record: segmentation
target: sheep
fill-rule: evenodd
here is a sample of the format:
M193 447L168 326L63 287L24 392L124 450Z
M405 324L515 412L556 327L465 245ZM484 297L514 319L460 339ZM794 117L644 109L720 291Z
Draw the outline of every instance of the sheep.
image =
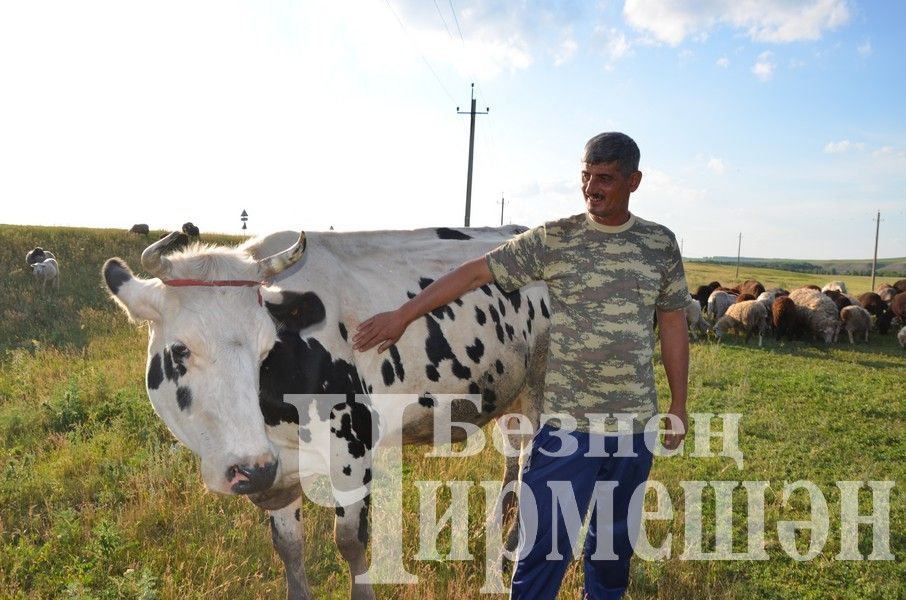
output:
M902 279L897 281L891 286L893 287L900 293L906 292L906 279Z
M130 228L129 233L141 235L148 235L150 230L148 224L135 224Z
M830 343L835 339L840 325L839 320L839 313L833 301L819 290L803 287L792 291L789 297L796 305L798 318L804 322L816 337L820 337L825 343Z
M827 296L834 302L836 306L838 311L847 306L853 304L849 297L840 292L836 290L829 290L821 292Z
M860 295L858 299L860 305L875 317L875 326L882 335L886 334L889 330L893 315L889 307L887 302L883 301L880 295L874 292L867 292Z
M848 294L847 288L845 282L841 281L831 281L824 285L821 289L822 292L832 291L836 291L844 294Z
M897 335L898 341L902 348L906 348L906 325L900 329Z
M771 310L772 320L775 336L775 340L779 341L783 335L791 341L798 336L798 317L795 303L787 296L780 296L774 300Z
M754 332L758 332L759 347L762 347L763 335L768 331L768 314L763 303L753 300L735 303L729 307L726 312L717 322L714 329L719 342L724 334L731 329L746 333L745 342L747 343Z
M889 303L898 292L896 288L888 284L881 284L876 288L875 292L878 293L882 300Z
M26 254L26 263L30 266L41 262L48 258L55 258L55 256L52 252L43 249L39 246L37 246Z
M698 286L695 293L691 297L695 299L700 303L700 308L704 311L707 307L708 298L714 290L720 287L720 283L715 281L705 285Z
M724 315L727 309L735 300L736 296L721 290L715 290L709 297L707 305L707 314L711 316L712 320L715 321Z
M758 295L759 296L755 299L764 304L769 313L771 312L774 300L776 299L776 292L770 291L765 291Z
M41 288L43 292L48 281L52 282L54 288L58 289L60 281L60 272L58 262L53 258L48 258L41 262L33 264L31 266L36 282L41 282Z
M890 304L890 312L898 319L900 325L906 325L906 292L901 292L894 297Z
M198 227L191 222L187 222L182 225L181 231L187 235L191 237L199 237L200 233Z
M751 294L754 298L766 290L763 284L755 280L747 280L740 284L737 288L740 294Z
M803 288L808 289L816 290L817 291L821 291L820 287L816 286L818 285L810 284L806 284L808 285L803 286Z
M735 299L734 303L738 303L746 301L755 300L756 296L750 293L740 293Z
M700 305L695 299L690 296L685 309L685 314L688 328L694 340L698 339L695 329L707 338L707 332L711 329L707 322L703 319Z
M871 321L871 316L867 310L857 305L850 305L843 308L840 313L842 324L848 335L850 344L854 344L853 333L860 336L864 335L864 341L868 343L869 332Z

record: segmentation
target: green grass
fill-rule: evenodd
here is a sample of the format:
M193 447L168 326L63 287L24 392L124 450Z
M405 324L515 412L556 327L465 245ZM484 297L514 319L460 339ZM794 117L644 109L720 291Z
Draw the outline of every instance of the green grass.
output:
M282 568L271 547L266 515L243 499L216 496L204 490L193 455L177 444L149 406L143 386L146 334L142 326L130 325L105 296L99 277L100 266L109 256L122 255L136 270L146 240L115 231L0 226L0 292L0 598L272 598L284 595ZM671 558L661 562L634 561L629 599L744 598L903 598L906 594L906 504L902 489L906 464L906 431L902 393L906 354L889 336L854 346L765 341L764 349L731 338L719 346L704 342L692 345L690 412L741 412L740 445L745 457L741 471L730 458L685 456L656 459L651 477L665 484L675 507L672 521L651 523L648 531L653 544L673 534ZM497 480L502 464L492 447L469 459L424 458L425 448L407 448L404 533L407 569L421 577L421 586L379 586L378 597L412 599L475 597L484 577L483 500L477 483L470 496L469 544L475 561L416 562L418 499L413 480ZM765 532L768 561L681 561L684 508L681 481L767 481ZM896 561L834 561L840 542L838 480L896 480L891 497L891 546ZM801 479L813 481L827 497L830 516L830 539L816 560L797 563L782 552L777 537L777 521L807 519L807 505L797 496L786 508L779 505L783 483ZM333 510L308 505L305 516L308 573L318 598L346 598L349 578L331 540ZM749 278L790 289L804 283L825 284L827 277L744 267L735 279L735 266L687 264L690 286L717 279L727 286ZM53 250L60 259L64 279L59 293L35 294L23 255L36 244ZM568 571L561 598L580 598L582 568L576 563ZM734 495L734 533L741 541L745 527L745 498ZM713 514L705 495L705 544L712 544ZM843 278L855 294L868 289L867 277ZM870 532L863 526L859 545L863 553L870 551ZM450 547L450 530L443 531L438 547ZM658 381L662 398L666 398L665 382L659 368ZM449 495L440 494L439 513L446 509Z

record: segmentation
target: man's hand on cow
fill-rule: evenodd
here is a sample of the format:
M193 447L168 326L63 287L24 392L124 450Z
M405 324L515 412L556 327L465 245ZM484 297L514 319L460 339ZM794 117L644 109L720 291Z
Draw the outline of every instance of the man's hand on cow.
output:
M668 450L673 450L679 447L685 436L688 429L688 418L685 403L681 404L672 404L667 414L672 415L676 418L666 418L666 429L664 441L664 447ZM681 425L681 429L674 426L674 420L678 420Z
M381 353L397 342L404 332L408 324L398 311L392 311L377 314L359 324L353 339L354 349L361 352L368 350L379 344L377 353Z

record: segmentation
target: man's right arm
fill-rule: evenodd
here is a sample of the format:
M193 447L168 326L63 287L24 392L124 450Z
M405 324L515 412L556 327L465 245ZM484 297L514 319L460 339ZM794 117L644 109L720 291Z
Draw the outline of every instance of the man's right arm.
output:
M493 281L493 276L488 266L486 257L482 256L465 263L434 281L417 295L394 311L377 314L359 324L356 334L353 339L354 349L358 351L366 351L378 344L378 353L382 352L397 342L410 323L438 307L448 304L468 292Z

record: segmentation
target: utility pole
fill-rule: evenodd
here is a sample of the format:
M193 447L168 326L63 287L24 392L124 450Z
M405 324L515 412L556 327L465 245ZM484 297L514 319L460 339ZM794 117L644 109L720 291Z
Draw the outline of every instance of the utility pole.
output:
M503 226L504 220L503 222L504 216L504 204L505 202L504 197L502 192L500 203L501 207L500 220L500 226Z
M741 252L741 243L742 235L740 231L739 235L738 246L738 250L736 266L736 278L738 279L739 275L739 271Z
M470 226L471 195L474 149L475 117L478 114L489 114L489 107L486 107L486 112L476 112L476 100L474 96L474 82L471 85L471 108L469 112L459 111L459 107L457 107L458 114L468 114L471 116L468 163L467 178L466 203L464 224L465 228Z
M873 259L871 277L871 291L875 290L876 267L877 261L877 253L879 233L880 211L878 211L876 218L876 233Z

